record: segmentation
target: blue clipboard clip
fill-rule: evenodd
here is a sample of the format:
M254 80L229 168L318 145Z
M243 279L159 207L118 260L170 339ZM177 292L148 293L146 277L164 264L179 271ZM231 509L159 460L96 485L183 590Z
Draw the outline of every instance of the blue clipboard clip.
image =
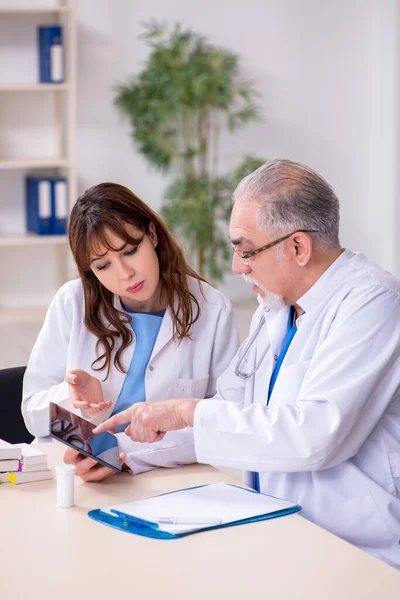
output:
M141 518L132 516L122 512L115 509L110 509L110 511L118 516L123 522L125 526L131 525L135 525L140 527L149 527L155 529L159 529L158 523L153 522L142 519Z

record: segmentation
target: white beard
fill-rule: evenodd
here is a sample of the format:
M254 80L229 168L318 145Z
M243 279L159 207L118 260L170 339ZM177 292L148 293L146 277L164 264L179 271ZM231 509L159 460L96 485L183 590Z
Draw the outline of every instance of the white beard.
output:
M257 280L250 276L245 274L242 274L243 279L248 283L255 285L261 289L264 295L258 294L257 297L259 304L268 309L272 310L276 310L285 307L286 305L282 297L270 291L260 284Z

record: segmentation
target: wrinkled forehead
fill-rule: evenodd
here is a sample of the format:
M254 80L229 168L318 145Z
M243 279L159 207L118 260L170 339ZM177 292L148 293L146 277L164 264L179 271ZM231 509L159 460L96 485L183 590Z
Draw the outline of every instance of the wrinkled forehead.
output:
M258 236L262 232L259 228L257 222L257 214L259 203L253 199L248 201L235 203L232 210L229 228L229 232L231 240L239 239L243 237L251 239Z

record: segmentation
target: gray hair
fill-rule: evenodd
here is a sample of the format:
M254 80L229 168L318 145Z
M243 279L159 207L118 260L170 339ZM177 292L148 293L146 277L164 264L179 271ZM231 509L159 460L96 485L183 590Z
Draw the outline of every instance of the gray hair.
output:
M283 234L298 230L318 230L318 233L311 234L315 241L325 248L339 247L339 201L332 187L319 175L311 169L301 164L287 160L276 159L263 165L243 179L236 188L233 195L233 203L254 200L258 201L257 224L260 229L277 234Z

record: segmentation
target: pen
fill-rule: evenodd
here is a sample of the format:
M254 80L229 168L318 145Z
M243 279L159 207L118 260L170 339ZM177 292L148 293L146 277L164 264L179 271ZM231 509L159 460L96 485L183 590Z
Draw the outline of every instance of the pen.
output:
M148 521L132 515L126 515L128 514L122 512L115 509L111 509L111 512L117 515L120 519L124 520L124 523L128 525L128 524L132 524L142 526L151 526L151 522Z
M179 517L161 517L152 519L153 522L160 524L166 524L189 525L198 525L213 526L222 524L222 519L189 518Z

